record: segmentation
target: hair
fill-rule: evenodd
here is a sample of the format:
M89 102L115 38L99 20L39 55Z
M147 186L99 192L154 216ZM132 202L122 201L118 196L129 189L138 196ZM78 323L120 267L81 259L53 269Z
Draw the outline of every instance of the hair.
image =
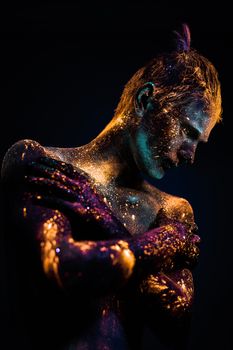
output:
M174 110L174 106L183 105L190 99L201 97L208 104L214 100L215 106L216 120L221 121L221 97L220 84L217 71L211 62L206 58L190 47L191 39L189 27L185 24L183 24L181 33L175 31L175 48L172 52L161 54L154 58L146 65L138 70L126 84L115 112L115 117L125 114L126 116L134 107L134 101L137 90L147 82L153 82L155 86L155 96L153 100L156 107L157 111L165 110L166 112Z

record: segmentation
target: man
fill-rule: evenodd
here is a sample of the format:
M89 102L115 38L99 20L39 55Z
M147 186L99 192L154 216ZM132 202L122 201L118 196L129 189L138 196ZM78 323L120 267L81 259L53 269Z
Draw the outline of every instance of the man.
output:
M184 25L182 34L178 34L177 49L171 53L158 56L137 72L126 85L112 120L100 134L87 145L71 149L44 147L34 141L24 140L13 145L6 155L3 163L2 177L6 187L6 196L9 200L9 212L14 212L15 223L14 232L19 240L18 252L24 263L22 269L31 264L30 275L33 279L27 286L37 285L44 295L39 297L38 324L47 313L46 305L54 304L51 319L47 319L45 329L54 329L60 338L51 337L42 348L60 346L68 349L71 343L75 349L91 348L126 349L132 345L135 350L135 340L140 333L140 321L136 322L130 314L140 300L151 305L155 313L159 310L173 317L185 314L190 308L193 298L193 283L190 269L197 260L199 237L195 234L196 228L191 207L186 200L162 192L147 182L143 175L155 180L162 178L169 167L185 162L193 162L198 143L207 141L211 131L221 116L221 101L220 86L215 68L208 60L190 48L190 35L188 27ZM130 299L136 300L130 312L126 309ZM135 327L139 329L138 335L130 333ZM59 321L53 316L60 314ZM15 233L20 226L20 235Z

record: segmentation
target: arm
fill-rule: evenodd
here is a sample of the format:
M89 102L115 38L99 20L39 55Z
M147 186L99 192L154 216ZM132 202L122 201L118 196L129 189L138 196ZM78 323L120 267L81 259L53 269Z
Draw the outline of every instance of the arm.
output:
M79 241L73 239L73 233L68 218L58 210L54 210L33 204L29 195L27 201L22 207L22 219L24 222L23 226L29 225L36 240L44 271L48 277L53 279L62 287L66 289L77 289L91 293L102 293L119 288L126 283L137 267L143 269L143 265L153 265L153 270L159 270L165 267L175 255L183 249L186 241L186 235L182 226L177 224L172 226L168 225L148 231L142 235L120 239L115 239L100 241L85 240Z
M53 163L33 164L30 169L36 176L27 176L27 183L24 189L24 195L19 195L17 206L21 207L20 211L22 228L30 228L30 233L34 236L45 273L63 287L68 289L76 287L85 291L103 291L117 288L124 284L138 267L143 270L144 266L153 266L153 269L165 269L172 264L172 259L183 250L188 240L188 236L183 226L177 223L165 225L134 237L123 235L118 224L112 218L104 204L96 200L97 196L91 196L90 187L85 190L86 198L81 199L82 195L77 203L77 196L85 186L85 182L75 180L76 175L73 167L61 162L53 161ZM3 176L8 182L9 189L12 172L17 175L19 166L10 167L12 161L19 160L28 164L37 157L43 155L42 146L33 148L34 143L26 144L21 142L18 147L13 147L4 159ZM75 232L70 223L70 212L76 215L98 223L103 229L110 228L114 231L112 235L113 239L103 240L82 240L77 238L86 236L81 232ZM86 210L89 203L95 210Z

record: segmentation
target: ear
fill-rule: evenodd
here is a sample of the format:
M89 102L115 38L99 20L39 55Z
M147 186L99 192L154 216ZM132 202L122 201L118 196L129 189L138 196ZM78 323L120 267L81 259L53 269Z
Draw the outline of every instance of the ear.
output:
M148 82L146 83L138 89L138 90L135 97L135 110L137 115L139 116L143 116L147 111L152 109L153 108L152 106L151 99L154 93L155 89L155 84L152 82Z

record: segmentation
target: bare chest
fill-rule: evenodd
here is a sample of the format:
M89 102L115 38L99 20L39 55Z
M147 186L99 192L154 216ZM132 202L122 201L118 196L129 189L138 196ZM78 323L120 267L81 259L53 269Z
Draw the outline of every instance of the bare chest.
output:
M114 188L109 188L101 191L104 196L104 200L111 209L113 213L121 222L132 235L142 233L149 229L153 224L156 218L157 213L160 208L160 206L155 198L146 193L134 190Z

